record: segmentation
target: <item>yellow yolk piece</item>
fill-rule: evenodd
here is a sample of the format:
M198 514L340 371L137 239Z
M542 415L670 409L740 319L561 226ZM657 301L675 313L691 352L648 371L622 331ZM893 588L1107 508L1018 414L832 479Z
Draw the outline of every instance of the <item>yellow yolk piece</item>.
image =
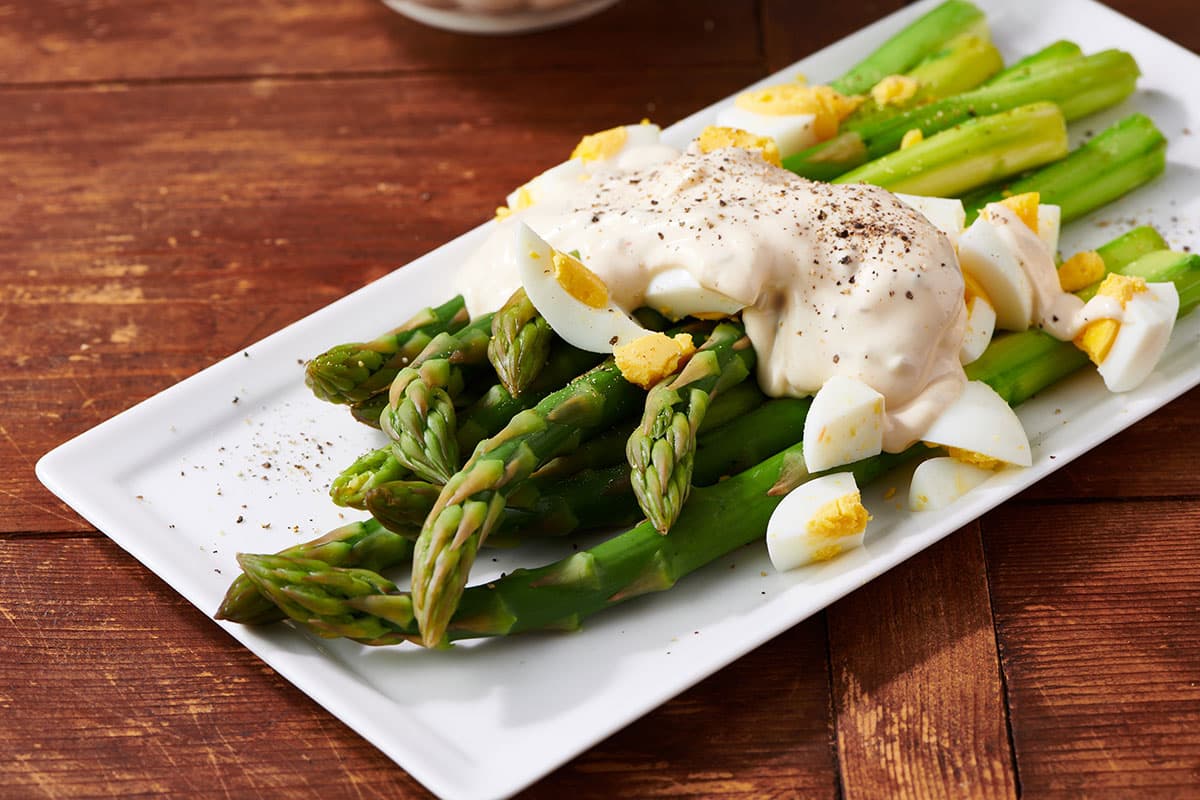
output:
M759 152L766 162L778 167L782 165L780 153L774 140L769 137L759 136L737 128L714 126L708 126L701 133L697 140L701 152L708 153L725 147L735 147Z
M906 132L902 138L900 146L901 151L924 141L924 136L922 130L914 128Z
M1038 208L1040 201L1040 194L1036 192L1028 192L1009 196L998 202L1010 210L1028 227L1036 234L1038 230Z
M1064 292L1075 292L1092 284L1104 277L1106 269L1103 259L1096 251L1082 251L1072 256L1060 265L1057 272L1060 285Z
M968 273L964 272L963 277L965 290L964 291L964 297L967 302L973 297L979 298L991 304L991 302L983 288L973 276Z
M679 334L672 338L662 333L653 333L614 348L615 361L624 378L628 381L647 390L679 369L681 363L697 351L689 334Z
M899 105L911 99L919 89L920 84L916 79L902 75L890 75L880 80L870 91L871 96L880 106Z
M853 492L829 501L819 508L807 524L806 533L811 537L825 539L838 539L849 536L854 536L863 532L871 518L861 501L860 492ZM814 560L826 560L841 551L840 545L835 544L832 551L827 555L823 554L830 546L820 548L813 556Z
M1112 319L1100 319L1089 323L1074 340L1074 344L1086 353L1091 361L1097 365L1101 364L1107 356L1119 332L1120 322ZM1149 290L1144 278L1110 273L1105 278L1098 289L1096 294L1114 298L1123 308L1135 294Z
M1003 465L1004 461L966 449L951 447L946 447L947 455L956 460L965 463L984 469L993 470Z
M592 308L601 309L607 307L609 294L606 284L594 273L572 256L556 251L552 257L555 280L571 297Z
M814 116L813 130L818 139L825 140L836 134L839 124L864 102L865 97L844 95L825 85L807 86L803 82L778 85L743 93L736 98L735 105L744 110L762 115L779 116L810 114Z
M513 212L513 210L507 206L498 206L495 211L495 218L498 220L503 220L508 218Z
M571 154L571 158L578 158L585 162L606 160L617 154L623 147L628 137L628 132L624 126L619 126L607 130L584 136Z

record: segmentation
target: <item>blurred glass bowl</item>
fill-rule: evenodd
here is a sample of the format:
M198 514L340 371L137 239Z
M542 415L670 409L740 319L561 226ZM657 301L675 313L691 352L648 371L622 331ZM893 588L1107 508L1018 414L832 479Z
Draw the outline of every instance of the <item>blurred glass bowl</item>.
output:
M564 25L599 12L615 4L619 0L382 0L392 9L410 18L429 26L462 33L497 35L527 32Z

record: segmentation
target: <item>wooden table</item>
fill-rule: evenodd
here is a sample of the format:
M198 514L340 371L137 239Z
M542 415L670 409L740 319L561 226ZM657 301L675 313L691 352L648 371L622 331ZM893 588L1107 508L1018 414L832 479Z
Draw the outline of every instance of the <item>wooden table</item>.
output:
M63 441L479 223L511 187L561 158L581 133L644 116L669 122L849 33L902 3L803 4L772 0L631 0L579 26L523 39L471 39L423 29L369 0L226 0L170 4L141 0L12 0L0 3L0 307L4 372L0 376L0 796L420 797L426 792L399 768L278 676L36 483L33 462ZM1200 429L1200 393L1193 392L1005 506L781 636L573 761L530 790L527 797L696 797L1197 796L1200 789L1200 484L1187 435ZM1200 29L1191 0L1123 0L1122 10L1196 51Z

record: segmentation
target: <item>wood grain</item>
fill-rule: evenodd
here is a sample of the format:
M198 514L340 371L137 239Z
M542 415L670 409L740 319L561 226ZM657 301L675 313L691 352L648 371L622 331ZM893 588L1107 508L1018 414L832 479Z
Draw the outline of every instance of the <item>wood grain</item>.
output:
M488 218L510 189L567 154L582 133L655 110L662 119L675 120L754 79L751 69L694 69L692 82L681 88L670 72L596 74L617 87L584 108L571 104L578 84L571 76L547 75L538 91L543 103L528 109L505 78L404 77L353 81L276 81L251 85L151 86L116 92L91 87L54 91L37 100L28 92L0 91L0 174L7 190L0 198L0 238L12 243L0 252L0 315L11 334L0 341L0 385L8 402L0 409L0 449L21 466L0 482L0 528L7 531L57 531L68 512L36 483L30 465L49 448L418 256Z
M827 609L841 780L844 798L1015 798L1016 792L985 573L985 564L976 524L950 536Z
M1044 505L1035 511L1006 507L984 519L984 535L997 635L1008 691L1013 741L1022 790L1027 796L1186 797L1200 791L1200 595L1200 539L1195 535L1200 508L1198 501L1144 502Z
M425 28L387 9L379 0L213 0L202 3L163 3L150 0L45 1L0 4L0 83L153 81L209 79L242 80L249 77L454 71L482 74L548 68L593 70L597 65L646 67L759 64L758 16L754 3L713 0L656 0L652 2L626 2L576 25L538 34L514 37L469 37ZM622 58L614 58L611 42L620 37Z
M533 36L489 40L452 36L413 25L371 0L230 0L170 5L142 0L0 0L0 407L0 754L0 797L197 796L268 797L429 797L406 773L268 669L170 589L38 486L31 465L45 450L477 224L508 189L559 159L581 133L646 115L667 123L900 7L900 0L844 4L702 0L630 0L578 26ZM529 798L991 796L1188 797L1200 791L1196 531L1200 493L1184 441L1200 420L1200 392L1192 392L983 520L982 529L969 528L768 644L571 762L526 793ZM1119 0L1113 5L1196 51L1200 37L1192 0Z

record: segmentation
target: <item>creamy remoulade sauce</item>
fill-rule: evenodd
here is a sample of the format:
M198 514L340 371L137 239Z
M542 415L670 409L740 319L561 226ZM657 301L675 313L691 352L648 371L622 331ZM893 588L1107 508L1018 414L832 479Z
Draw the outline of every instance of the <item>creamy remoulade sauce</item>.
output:
M607 284L614 302L624 310L643 306L646 286L655 273L683 267L702 285L745 304L742 319L758 356L758 382L769 396L805 396L816 392L834 374L860 379L885 397L885 450L896 452L913 443L959 394L967 381L958 357L966 329L963 281L952 242L921 215L884 190L869 186L817 184L764 162L756 152L727 147L706 154L693 149L678 155L658 152L655 158L593 170L589 178L542 195L533 206L515 215L560 251L578 250L583 262ZM493 235L468 263L458 282L473 316L500 307L518 286L511 220L499 223Z

